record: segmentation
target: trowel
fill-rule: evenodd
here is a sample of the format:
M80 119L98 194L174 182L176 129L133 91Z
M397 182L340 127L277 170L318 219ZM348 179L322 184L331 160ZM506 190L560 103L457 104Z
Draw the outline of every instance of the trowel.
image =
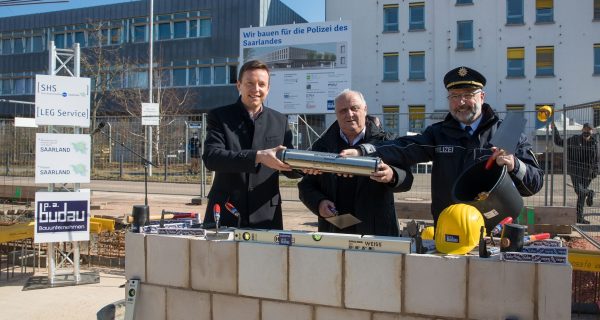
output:
M503 121L490 141L491 144L496 147L504 150L508 154L514 154L520 137L523 132L527 121L522 112L512 112L507 114ZM485 168L488 171L493 165L495 160L491 156L486 163Z

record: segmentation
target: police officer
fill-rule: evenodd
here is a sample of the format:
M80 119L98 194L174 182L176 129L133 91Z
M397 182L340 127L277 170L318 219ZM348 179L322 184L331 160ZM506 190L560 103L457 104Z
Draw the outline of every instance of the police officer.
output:
M536 194L543 186L543 173L524 134L521 134L518 145L514 154L508 154L503 150L493 146L489 143L502 121L485 101L485 93L483 89L486 83L485 77L475 70L464 66L450 70L444 77L444 85L448 92L447 98L449 107L449 112L443 121L428 126L421 135L401 137L393 141L374 144L362 144L356 149L346 149L340 153L345 156L369 155L381 157L384 162L394 166L413 165L418 163L432 161L431 189L432 197L431 209L435 224L441 211L453 203L451 191L454 183L465 169L476 162L485 160L491 156L499 166L506 166L510 177L522 196L530 196Z

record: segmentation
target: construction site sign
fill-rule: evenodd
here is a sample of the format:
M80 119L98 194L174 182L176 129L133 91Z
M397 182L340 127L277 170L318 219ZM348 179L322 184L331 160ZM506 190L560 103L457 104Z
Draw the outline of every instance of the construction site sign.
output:
M250 60L260 60L266 63L270 69L270 91L265 103L269 107L286 114L318 114L334 112L334 99L343 89L351 88L351 41L352 30L350 21L329 21L325 22L246 28L240 29L240 65Z
M72 126L85 128L89 128L90 124L90 78L41 75L36 75L35 106L36 110L35 121L37 125Z
M35 214L34 243L62 242L79 241L89 241L90 209L90 194L89 189L76 192L36 192L35 201Z
M60 134L36 133L36 140L35 175L35 183L89 183L90 179L91 139L89 134Z

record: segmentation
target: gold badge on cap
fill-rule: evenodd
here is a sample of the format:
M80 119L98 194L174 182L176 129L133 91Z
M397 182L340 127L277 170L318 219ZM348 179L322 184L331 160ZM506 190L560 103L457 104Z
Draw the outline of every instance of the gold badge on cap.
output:
M459 67L458 74L459 76L464 77L466 76L468 72L466 68L465 67L461 67L460 69Z

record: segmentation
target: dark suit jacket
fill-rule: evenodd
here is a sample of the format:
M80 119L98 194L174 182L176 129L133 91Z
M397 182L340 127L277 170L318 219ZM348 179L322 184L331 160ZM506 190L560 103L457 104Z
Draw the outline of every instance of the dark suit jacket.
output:
M394 197L393 192L402 192L410 190L413 180L413 175L409 169L393 167L397 181L395 185L380 183L375 181L366 176L356 176L356 193L353 202L354 210L352 214L362 221L352 229L339 229L324 219L319 214L319 205L322 200L327 199L337 204L341 180L336 174L326 173L319 175L306 175L298 184L300 200L318 217L318 228L319 232L352 233L385 236L399 236L398 220L395 212ZM338 153L346 147L341 145L340 130L337 120L330 127L323 136L314 143L311 149L315 151ZM362 141L371 143L390 140L396 137L382 131L368 118L365 138Z
M276 229L283 229L280 191L279 193L279 172L265 166L255 164L256 155L258 150L273 148L282 145L292 149L292 134L289 129L286 116L274 110L264 107L262 112L254 122L250 118L240 99L236 103L215 109L208 113L207 128L207 135L204 145L204 152L202 157L206 167L215 173L211 189L208 195L209 201L203 222L214 222L213 211L214 204L218 203L222 209L220 218L221 226L237 226L237 219L225 209L225 204L228 200L237 208L241 215L241 227Z

